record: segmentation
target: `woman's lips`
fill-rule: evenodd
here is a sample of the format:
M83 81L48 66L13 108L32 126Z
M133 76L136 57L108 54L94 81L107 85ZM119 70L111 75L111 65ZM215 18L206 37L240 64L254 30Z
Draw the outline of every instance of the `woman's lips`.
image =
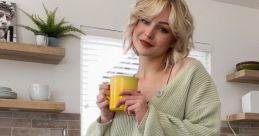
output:
M152 47L153 45L148 42L144 40L140 40L141 44L145 47Z

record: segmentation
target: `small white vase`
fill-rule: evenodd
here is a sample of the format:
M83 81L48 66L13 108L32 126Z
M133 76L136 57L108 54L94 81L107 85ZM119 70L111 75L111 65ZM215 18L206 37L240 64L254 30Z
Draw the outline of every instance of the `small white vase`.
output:
M41 45L46 46L48 46L48 37L44 35L36 35L36 45L40 45L41 47Z

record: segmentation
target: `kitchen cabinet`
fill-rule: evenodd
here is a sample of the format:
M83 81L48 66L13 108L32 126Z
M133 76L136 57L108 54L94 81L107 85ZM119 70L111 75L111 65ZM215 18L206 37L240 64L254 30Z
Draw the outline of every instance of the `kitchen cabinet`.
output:
M57 64L64 58L65 54L65 49L63 48L55 47L43 46L39 46L31 44L18 43L12 42L0 42L0 58L3 59L14 60L32 62L42 63L51 64Z
M33 111L50 112L61 112L65 110L65 104L64 102L60 102L42 101L38 101L15 99L0 99L0 109L7 110L14 110L29 111Z

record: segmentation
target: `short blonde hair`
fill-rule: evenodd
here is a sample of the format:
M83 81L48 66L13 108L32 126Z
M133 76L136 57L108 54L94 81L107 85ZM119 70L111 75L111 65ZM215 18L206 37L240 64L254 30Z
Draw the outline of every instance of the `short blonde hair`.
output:
M134 48L132 38L133 31L135 27L138 22L140 17L146 17L151 19L155 17L159 14L160 14L162 10L168 7L169 7L170 11L169 20L169 25L176 40L172 46L173 48L167 53L166 66L165 68L170 65L172 65L176 63L180 60L188 56L188 55L190 51L193 46L193 30L194 32L193 20L192 16L189 10L187 5L184 0L138 0L132 12L131 11L129 22L125 30L124 35L125 46L127 42L128 44L127 50L131 49L132 48L135 52L138 56L138 54Z

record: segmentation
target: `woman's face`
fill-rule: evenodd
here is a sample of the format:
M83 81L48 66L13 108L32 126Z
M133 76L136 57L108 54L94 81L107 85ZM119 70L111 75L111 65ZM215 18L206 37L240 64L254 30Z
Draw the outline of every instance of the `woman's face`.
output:
M139 55L139 56L160 57L164 57L169 49L173 47L172 46L175 41L174 35L172 33L171 28L170 30L168 19L169 21L169 8L166 8L156 17L151 20L147 18L143 17L140 18L133 31L133 45Z

